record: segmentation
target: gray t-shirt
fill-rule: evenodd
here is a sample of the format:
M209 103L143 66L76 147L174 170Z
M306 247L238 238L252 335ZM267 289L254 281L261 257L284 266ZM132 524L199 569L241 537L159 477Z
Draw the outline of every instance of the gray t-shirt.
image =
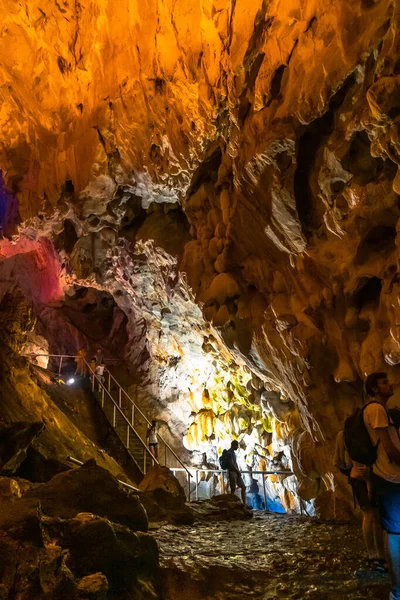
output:
M371 440L375 446L378 442L378 434L376 430L380 428L388 428L389 435L394 445L400 450L400 440L396 429L389 421L387 410L380 404L375 402L368 405L363 411L364 421ZM372 468L374 473L385 480L395 483L400 483L400 466L390 460L381 442L377 446L377 459Z

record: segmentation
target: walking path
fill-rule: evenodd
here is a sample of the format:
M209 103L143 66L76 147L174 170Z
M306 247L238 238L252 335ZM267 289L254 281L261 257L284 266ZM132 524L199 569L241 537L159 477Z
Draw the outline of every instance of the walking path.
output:
M390 588L388 576L370 570L366 565L360 527L351 525L320 524L314 520L302 517L256 513L251 521L219 522L204 523L180 527L165 525L152 531L159 545L165 600L261 600L294 599L333 600L387 600Z

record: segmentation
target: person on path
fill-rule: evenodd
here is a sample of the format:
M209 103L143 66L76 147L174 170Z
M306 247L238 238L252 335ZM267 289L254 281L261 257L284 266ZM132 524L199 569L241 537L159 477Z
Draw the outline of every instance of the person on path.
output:
M85 361L87 357L87 350L85 346L80 349L79 350L75 359L74 360L76 364L75 376L76 375L80 375L78 376L84 377L86 374L86 365Z
M104 384L105 379L104 377L104 373L105 365L101 363L100 364L96 364L95 371L95 376L98 382L98 390L100 393L102 385L100 384Z
M239 487L241 491L242 502L246 507L246 487L239 469L237 463L235 451L237 451L239 445L237 441L233 440L231 443L230 449L227 452L227 458L228 476L230 488L230 493L235 495L236 488Z
M156 420L152 420L151 425L148 429L147 432L146 437L148 445L154 457L158 460L158 445L157 430L156 432L157 426L157 422Z
M337 434L334 460L334 464L343 474L347 476L353 491L354 503L359 505L363 515L362 528L363 536L368 556L368 562L376 569L383 572L387 572L387 564L384 544L383 533L380 523L379 513L377 508L377 504L371 489L371 481L369 469L359 463L354 462L350 457L346 448L344 438L344 431L342 430Z
M103 350L99 347L96 352L92 358L92 362L93 360L97 365L104 364L104 354Z
M400 440L396 429L389 417L386 407L388 400L393 394L393 388L389 381L385 372L376 372L369 375L366 380L365 387L367 393L374 401L367 405L363 413L364 422L372 444L377 447L377 458L372 467L372 484L373 490L376 495L382 527L386 534L388 559L390 571L392 588L389 596L389 600L400 600Z

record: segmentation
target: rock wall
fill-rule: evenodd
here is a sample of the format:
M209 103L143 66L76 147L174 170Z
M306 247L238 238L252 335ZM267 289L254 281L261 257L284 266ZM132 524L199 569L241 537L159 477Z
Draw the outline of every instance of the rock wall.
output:
M27 1L23 7L3 0L0 77L2 144L0 148L2 226L8 236L22 219L17 237L0 241L2 294L17 286L31 302L51 351L57 344L73 353L82 342L99 343L126 358L138 388L137 399L153 417L160 417L162 431L186 458L207 465L232 435L242 442L242 464L293 466L300 486L289 481L278 493L287 508L295 507L298 491L306 501L336 489L330 462L334 437L347 413L362 400L362 380L369 371L387 369L397 383L400 358L397 224L400 216L398 163L399 78L398 49L399 6L390 0L364 0L351 4L275 0L269 3L224 0L207 2L118 2L59 3ZM100 307L102 298L111 298L109 313L97 313L110 324L96 337L81 315L89 305Z

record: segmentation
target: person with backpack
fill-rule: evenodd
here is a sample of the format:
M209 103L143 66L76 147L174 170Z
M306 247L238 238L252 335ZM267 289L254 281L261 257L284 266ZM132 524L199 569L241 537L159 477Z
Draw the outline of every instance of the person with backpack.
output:
M344 429L337 434L334 460L334 464L342 473L348 477L348 481L352 488L355 509L357 503L362 512L362 532L368 556L367 562L374 568L382 573L388 571L383 538L383 533L375 500L371 491L371 484L368 467L352 460L347 450L344 439Z
M366 380L365 388L372 401L366 404L362 410L363 419L369 438L370 444L374 449L376 457L372 465L372 484L377 500L382 527L386 533L388 555L392 588L389 596L389 600L400 600L400 441L397 431L387 411L386 406L389 399L393 394L393 388L389 381L385 372L376 372L369 375Z
M239 446L238 441L234 440L231 443L230 449L224 450L219 460L221 468L228 471L228 475L230 490L230 494L235 494L236 488L239 487L241 491L242 502L246 507L246 487L237 464L235 452Z

